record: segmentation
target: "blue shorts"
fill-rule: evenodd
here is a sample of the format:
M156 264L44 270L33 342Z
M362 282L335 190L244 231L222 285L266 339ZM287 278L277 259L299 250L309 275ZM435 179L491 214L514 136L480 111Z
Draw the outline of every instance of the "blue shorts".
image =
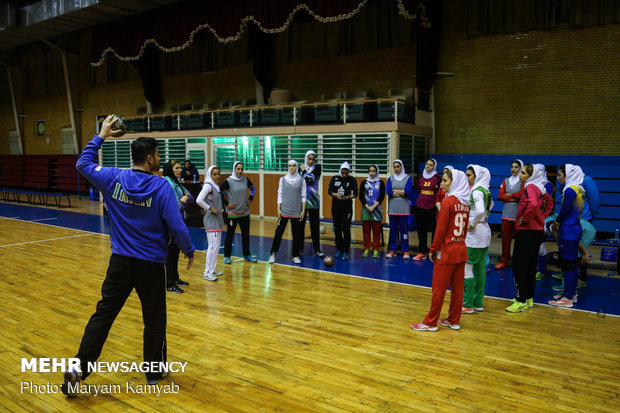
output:
M580 239L575 240L571 240L559 239L559 258L568 261L575 261L578 259L579 245Z

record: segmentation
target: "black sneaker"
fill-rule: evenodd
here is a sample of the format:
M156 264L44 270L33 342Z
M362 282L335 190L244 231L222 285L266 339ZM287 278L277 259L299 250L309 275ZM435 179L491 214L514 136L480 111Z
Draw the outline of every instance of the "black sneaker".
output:
M162 372L161 377L160 377L153 379L147 379L147 384L149 385L153 385L157 384L164 378L168 375L168 372L166 371L164 372Z
M167 287L167 291L173 293L179 294L185 292L182 289L175 285L176 286L171 287Z
M188 286L189 284L189 283L180 279L178 279L176 283L177 286Z
M326 255L320 251L316 251L315 250L314 255L320 258L322 258Z
M73 371L68 371L64 373L63 379L63 383L61 385L61 392L69 397L75 397L77 396L79 384L81 380L81 376L82 376L81 372L76 372L76 370L71 370Z

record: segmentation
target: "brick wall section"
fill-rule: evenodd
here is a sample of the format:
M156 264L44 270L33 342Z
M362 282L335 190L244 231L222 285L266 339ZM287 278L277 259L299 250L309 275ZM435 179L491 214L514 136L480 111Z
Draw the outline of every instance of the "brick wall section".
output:
M620 154L620 118L618 114L620 98L620 25L579 28L565 27L517 34L477 37L465 36L465 20L456 17L464 14L463 2L452 2L454 7L446 8L446 22L444 26L439 71L454 72L454 77L440 79L435 84L437 153L542 154L590 154L601 155Z

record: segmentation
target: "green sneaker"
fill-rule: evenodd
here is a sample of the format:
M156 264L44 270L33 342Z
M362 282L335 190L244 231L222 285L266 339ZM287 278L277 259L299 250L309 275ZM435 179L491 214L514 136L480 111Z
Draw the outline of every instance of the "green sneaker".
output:
M552 286L552 289L557 292L563 292L564 288L564 283L560 284Z
M556 273L551 276L555 279L559 280L563 280L564 275L562 274L564 273Z
M534 307L534 303L533 298L529 298L531 299L526 299L526 303L528 307L529 308L530 308Z
M587 284L586 285L586 281L580 280L578 280L578 284L577 288L585 288Z
M506 308L507 313L508 312L515 313L525 311L527 311L529 307L528 307L527 303L522 303L518 301L516 301Z
M365 258L369 257L369 249L365 249L362 255L363 258Z
M379 258L379 251L375 250L373 253L373 258Z
M544 273L538 272L536 274L536 280L538 281L542 280L546 278L546 275Z

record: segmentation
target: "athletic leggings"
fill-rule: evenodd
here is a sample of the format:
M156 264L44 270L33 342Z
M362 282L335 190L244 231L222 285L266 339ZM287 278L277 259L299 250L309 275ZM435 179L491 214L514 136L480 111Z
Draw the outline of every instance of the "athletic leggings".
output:
M302 224L302 230L303 228L305 233L306 220L309 216L310 226L310 230L312 239L313 251L316 252L321 252L320 241L320 222L319 209L307 209L303 219Z
M281 241L288 222L291 221L291 228L293 239L292 257L298 257L300 251L303 251L304 244L303 229L300 219L295 217L280 217L276 229L271 248L271 253L277 253L280 247Z
M249 215L239 218L229 219L226 231L224 254L225 257L230 257L232 252L232 246L235 232L237 224L239 224L241 232L242 240L242 244L243 256L247 256L251 255L249 244L250 220L250 216Z
M417 207L416 210L417 229L419 242L419 252L427 255L429 251L427 237L428 232L430 231L432 235L431 238L431 243L434 236L435 228L436 226L437 210L436 206L430 209L424 209Z
M516 297L519 302L525 303L527 299L533 298L536 284L536 275L538 260L538 254L540 246L544 238L544 230L528 230L522 229L517 232L513 252L512 267L513 277L517 291Z

